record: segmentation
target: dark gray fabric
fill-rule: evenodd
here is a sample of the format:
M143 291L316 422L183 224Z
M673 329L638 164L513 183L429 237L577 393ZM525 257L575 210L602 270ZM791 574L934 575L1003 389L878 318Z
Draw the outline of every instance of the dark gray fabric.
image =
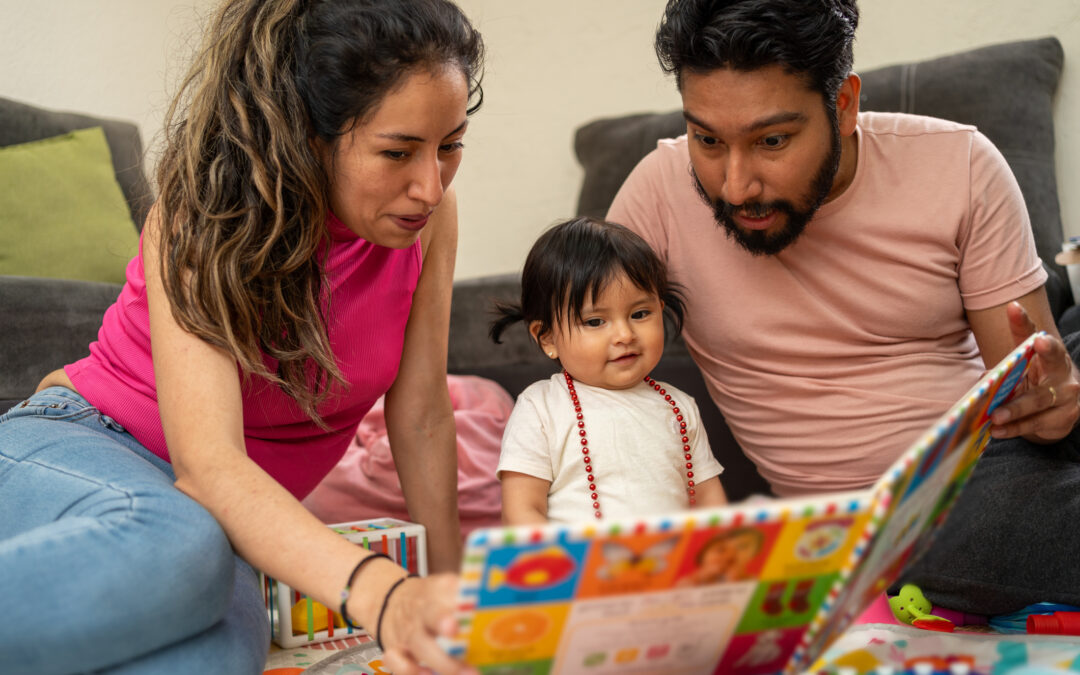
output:
M904 572L902 579L890 592L896 593L902 583L915 583L935 606L977 614L994 615L1010 613L1039 602L1054 602L1080 606L1080 537L1075 532L1080 519L1080 430L1075 430L1068 437L1055 445L1039 446L1020 439L992 440L927 552ZM1064 336L1073 359L1080 365L1080 333Z
M676 137L686 132L686 124L681 111L662 113L646 113L594 120L578 128L575 133L574 144L576 156L584 171L577 207L577 214L603 218L617 192L638 161L655 148L658 139Z
M1004 43L924 61L884 67L860 73L863 85L860 103L862 110L905 112L933 116L976 126L1001 150L1017 179L1027 205L1040 257L1053 274L1046 288L1056 317L1073 303L1065 272L1053 260L1063 239L1054 160L1053 98L1058 85L1065 55L1058 39L1050 38ZM686 133L680 110L663 113L647 113L600 119L584 124L575 132L574 149L585 172L578 200L578 214L603 216L625 178L639 160L655 147L656 140Z
M82 114L47 110L9 99L0 98L0 147L48 138L75 130L99 126L103 128L110 150L117 180L128 203L133 221L140 232L152 200L152 192L143 169L143 152L138 127L131 122L97 117Z
M497 381L515 397L531 383L547 378L557 370L557 363L544 355L528 334L524 324L511 325L503 334L501 344L495 345L487 335L493 316L491 311L495 300L520 301L520 275L507 274L460 281L454 284L452 306L448 370L453 373L482 376ZM741 450L731 434L719 410L712 403L699 369L690 357L680 337L666 344L663 358L652 374L659 379L677 386L696 400L714 454L725 469L721 479L730 500L739 500L754 494L771 494L770 488Z
M88 354L88 344L96 338L105 309L117 299L121 286L112 284L71 280L8 276L0 276L0 315L3 319L3 328L0 332L0 409L5 410L12 404L29 396L43 376L51 371Z

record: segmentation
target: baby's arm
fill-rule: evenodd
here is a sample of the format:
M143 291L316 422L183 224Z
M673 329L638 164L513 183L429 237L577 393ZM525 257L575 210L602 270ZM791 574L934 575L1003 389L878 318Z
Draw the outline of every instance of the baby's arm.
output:
M505 525L518 525L541 524L548 522L547 517L548 492L552 482L530 475L513 471L501 471L500 476L502 487L502 520Z
M722 506L728 503L727 497L721 484L719 476L715 476L695 486L697 505L704 507L709 507Z

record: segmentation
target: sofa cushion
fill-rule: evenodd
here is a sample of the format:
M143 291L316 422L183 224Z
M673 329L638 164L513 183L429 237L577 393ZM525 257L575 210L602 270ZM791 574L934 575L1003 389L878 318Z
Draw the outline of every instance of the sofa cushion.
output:
M126 263L137 251L137 233L132 223L125 199L115 178L108 146L101 128L95 127L47 139L0 148L0 183L6 186L0 193L0 274L75 279L116 283L123 282Z
M1047 288L1057 316L1072 302L1064 271L1052 261L1063 239L1054 160L1053 97L1059 83L1064 57L1062 46L1055 37L994 45L923 61L894 65L861 72L862 92L860 103L862 110L905 112L933 116L977 126L1001 151L1016 176L1030 214L1038 253L1054 273ZM654 148L657 139L686 133L681 111L601 119L587 123L575 131L575 153L585 172L578 203L578 214L603 216L625 178L639 160Z
M78 113L48 110L17 101L0 97L0 147L49 138L75 130L98 126L102 127L109 145L115 175L127 202L134 226L141 230L153 198L151 188L143 169L143 151L138 127L130 121L105 118Z
M88 344L96 339L105 310L117 299L122 286L105 283L31 277L0 276L0 316L3 320L3 328L0 332L0 414L16 402L32 394L39 381L49 372L88 355Z

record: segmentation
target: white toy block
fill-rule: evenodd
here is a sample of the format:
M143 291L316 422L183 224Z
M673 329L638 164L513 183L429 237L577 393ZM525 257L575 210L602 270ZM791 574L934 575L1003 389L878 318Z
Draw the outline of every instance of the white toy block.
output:
M268 576L260 574L267 611L269 615L273 641L285 649L332 640L369 635L363 629L348 627L338 611L339 607L324 607L307 596ZM411 573L423 576L427 575L426 532L422 525L391 518L383 518L335 524L328 526L351 542L375 552L385 554Z

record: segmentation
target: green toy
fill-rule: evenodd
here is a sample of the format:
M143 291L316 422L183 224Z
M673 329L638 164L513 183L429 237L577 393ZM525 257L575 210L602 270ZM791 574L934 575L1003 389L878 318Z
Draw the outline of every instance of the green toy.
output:
M918 628L946 632L953 632L955 627L951 621L930 614L934 606L927 600L919 588L913 584L906 584L901 587L899 595L889 598L888 603L895 617L900 621Z

